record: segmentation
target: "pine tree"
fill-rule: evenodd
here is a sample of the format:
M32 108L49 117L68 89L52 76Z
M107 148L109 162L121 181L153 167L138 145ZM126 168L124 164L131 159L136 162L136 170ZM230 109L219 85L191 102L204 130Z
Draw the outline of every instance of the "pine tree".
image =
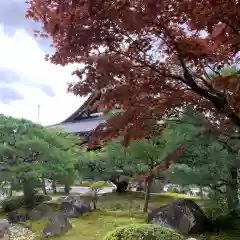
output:
M172 133L167 137L176 139L176 131L184 141L182 142L186 147L186 151L181 156L179 162L171 167L164 175L168 176L172 182L184 185L189 185L193 184L202 187L208 187L212 190L221 194L226 200L228 205L228 209L232 209L236 207L238 203L238 180L237 171L240 167L239 154L240 140L233 135L219 131L215 131L215 128L209 129L206 124L207 120L205 116L201 114L193 114L197 111L190 110L185 112L184 116L178 120L170 122L168 128L173 129ZM195 138L197 132L202 134L198 134Z
M65 133L59 133L59 131L53 130L31 122L27 120L3 116L0 116L0 159L2 167L1 171L4 171L11 175L11 179L20 186L23 192L25 201L28 206L31 206L34 202L35 189L41 185L40 178L52 178L59 177L66 179L73 173L76 154L73 150L76 143L76 138L73 136L67 137Z

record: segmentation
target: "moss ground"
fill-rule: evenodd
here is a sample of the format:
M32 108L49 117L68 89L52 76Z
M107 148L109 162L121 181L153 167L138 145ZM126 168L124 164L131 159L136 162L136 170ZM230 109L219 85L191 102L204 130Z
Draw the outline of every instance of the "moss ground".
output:
M47 239L72 240L76 240L80 239L87 240L102 240L108 231L114 230L116 227L134 223L144 223L147 215L142 213L143 204L144 196L142 193L130 193L124 196L120 196L113 193L109 194L106 194L100 197L98 205L99 210L85 215L77 219L70 219L70 220L74 228L66 234L55 238L49 238ZM167 203L171 200L175 198L182 197L186 197L185 195L171 194L152 194L150 203L149 207L149 211L154 208L158 207ZM210 235L194 236L199 240L240 240L240 232L238 233L223 233L219 235L211 236ZM40 220L42 221L27 222L27 225L38 235L43 228L45 224L46 220ZM202 205L202 200L195 198L198 204ZM53 206L56 206L56 203L52 203ZM88 195L83 197L88 198Z

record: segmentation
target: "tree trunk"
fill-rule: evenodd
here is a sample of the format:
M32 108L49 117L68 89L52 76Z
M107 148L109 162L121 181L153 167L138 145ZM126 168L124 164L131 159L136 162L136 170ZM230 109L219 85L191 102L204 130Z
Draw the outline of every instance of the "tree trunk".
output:
M119 182L115 183L115 184L117 188L116 187L116 192L120 194L125 193L126 193L128 185L128 182L122 181L123 182Z
M56 181L54 180L52 180L52 189L54 194L57 194L56 183Z
M147 212L148 210L148 206L150 198L150 194L151 186L153 181L153 177L151 174L146 181L146 185L144 186L146 186L145 195L144 205L143 212Z
M34 206L35 204L35 194L34 189L31 185L31 181L29 180L24 180L23 183L23 189L24 201L27 208L30 208Z
M116 192L120 194L125 193L126 193L129 182L129 181L124 180L120 181L119 178L120 177L115 176L111 176L113 177L109 178L109 182L110 181L116 185Z
M93 201L93 207L95 211L97 209L96 200L95 198Z
M97 208L98 194L97 190L92 190L92 197L93 207L95 211Z
M230 171L230 180L229 180L227 185L226 186L227 198L228 210L233 209L237 206L239 202L238 193L238 180L237 182L238 173L237 168L232 168Z
M65 194L69 195L71 187L70 188L69 184L65 184L64 187Z
M43 178L41 178L42 184L42 190L44 195L47 195L46 184L45 183L45 179Z
M12 182L10 182L9 192L8 193L8 197L12 197Z
M198 187L200 188L200 196L203 201L204 196L203 193L203 187L202 186Z
M98 198L96 193L94 196L93 202L94 210L98 209L97 208L97 204Z

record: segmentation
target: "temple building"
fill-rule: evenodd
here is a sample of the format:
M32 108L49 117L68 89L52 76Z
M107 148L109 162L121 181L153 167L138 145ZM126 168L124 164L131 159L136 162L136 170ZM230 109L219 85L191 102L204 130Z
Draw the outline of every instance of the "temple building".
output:
M86 142L88 138L90 132L95 129L98 125L105 122L105 120L103 117L103 113L93 105L100 99L102 93L94 93L70 116L66 119L60 123L48 126L49 127L54 128L52 127L57 127L61 128L67 132L73 133L78 135L83 138L83 142Z

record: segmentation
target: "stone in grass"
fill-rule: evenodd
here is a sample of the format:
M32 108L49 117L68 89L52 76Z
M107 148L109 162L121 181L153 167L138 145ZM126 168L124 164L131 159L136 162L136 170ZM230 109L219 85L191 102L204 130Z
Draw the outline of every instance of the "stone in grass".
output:
M38 205L30 211L29 210L28 215L29 219L36 221L34 220L39 220L45 217L46 217L50 216L53 211L53 209L49 206L43 203L42 203Z
M168 204L152 211L148 216L147 222L171 228L182 233L200 233L210 229L211 227L211 223L206 217L198 205L193 201L189 199L179 199L175 200Z
M92 211L91 207L90 202L84 199L81 199L77 197L71 196L69 196L67 197L61 201L60 206L60 210L68 217L78 217L84 214L85 213L90 212Z
M6 219L0 219L0 240L3 236L4 238L5 233L7 232L10 225L9 221Z
M11 223L16 223L23 222L29 219L28 218L28 217L26 213L25 212L13 211L14 212L10 212L8 215L8 221Z
M51 237L56 236L67 233L71 228L72 230L72 226L65 215L63 213L59 212L55 212L49 217L49 221L46 225L42 232L42 236L45 237Z

